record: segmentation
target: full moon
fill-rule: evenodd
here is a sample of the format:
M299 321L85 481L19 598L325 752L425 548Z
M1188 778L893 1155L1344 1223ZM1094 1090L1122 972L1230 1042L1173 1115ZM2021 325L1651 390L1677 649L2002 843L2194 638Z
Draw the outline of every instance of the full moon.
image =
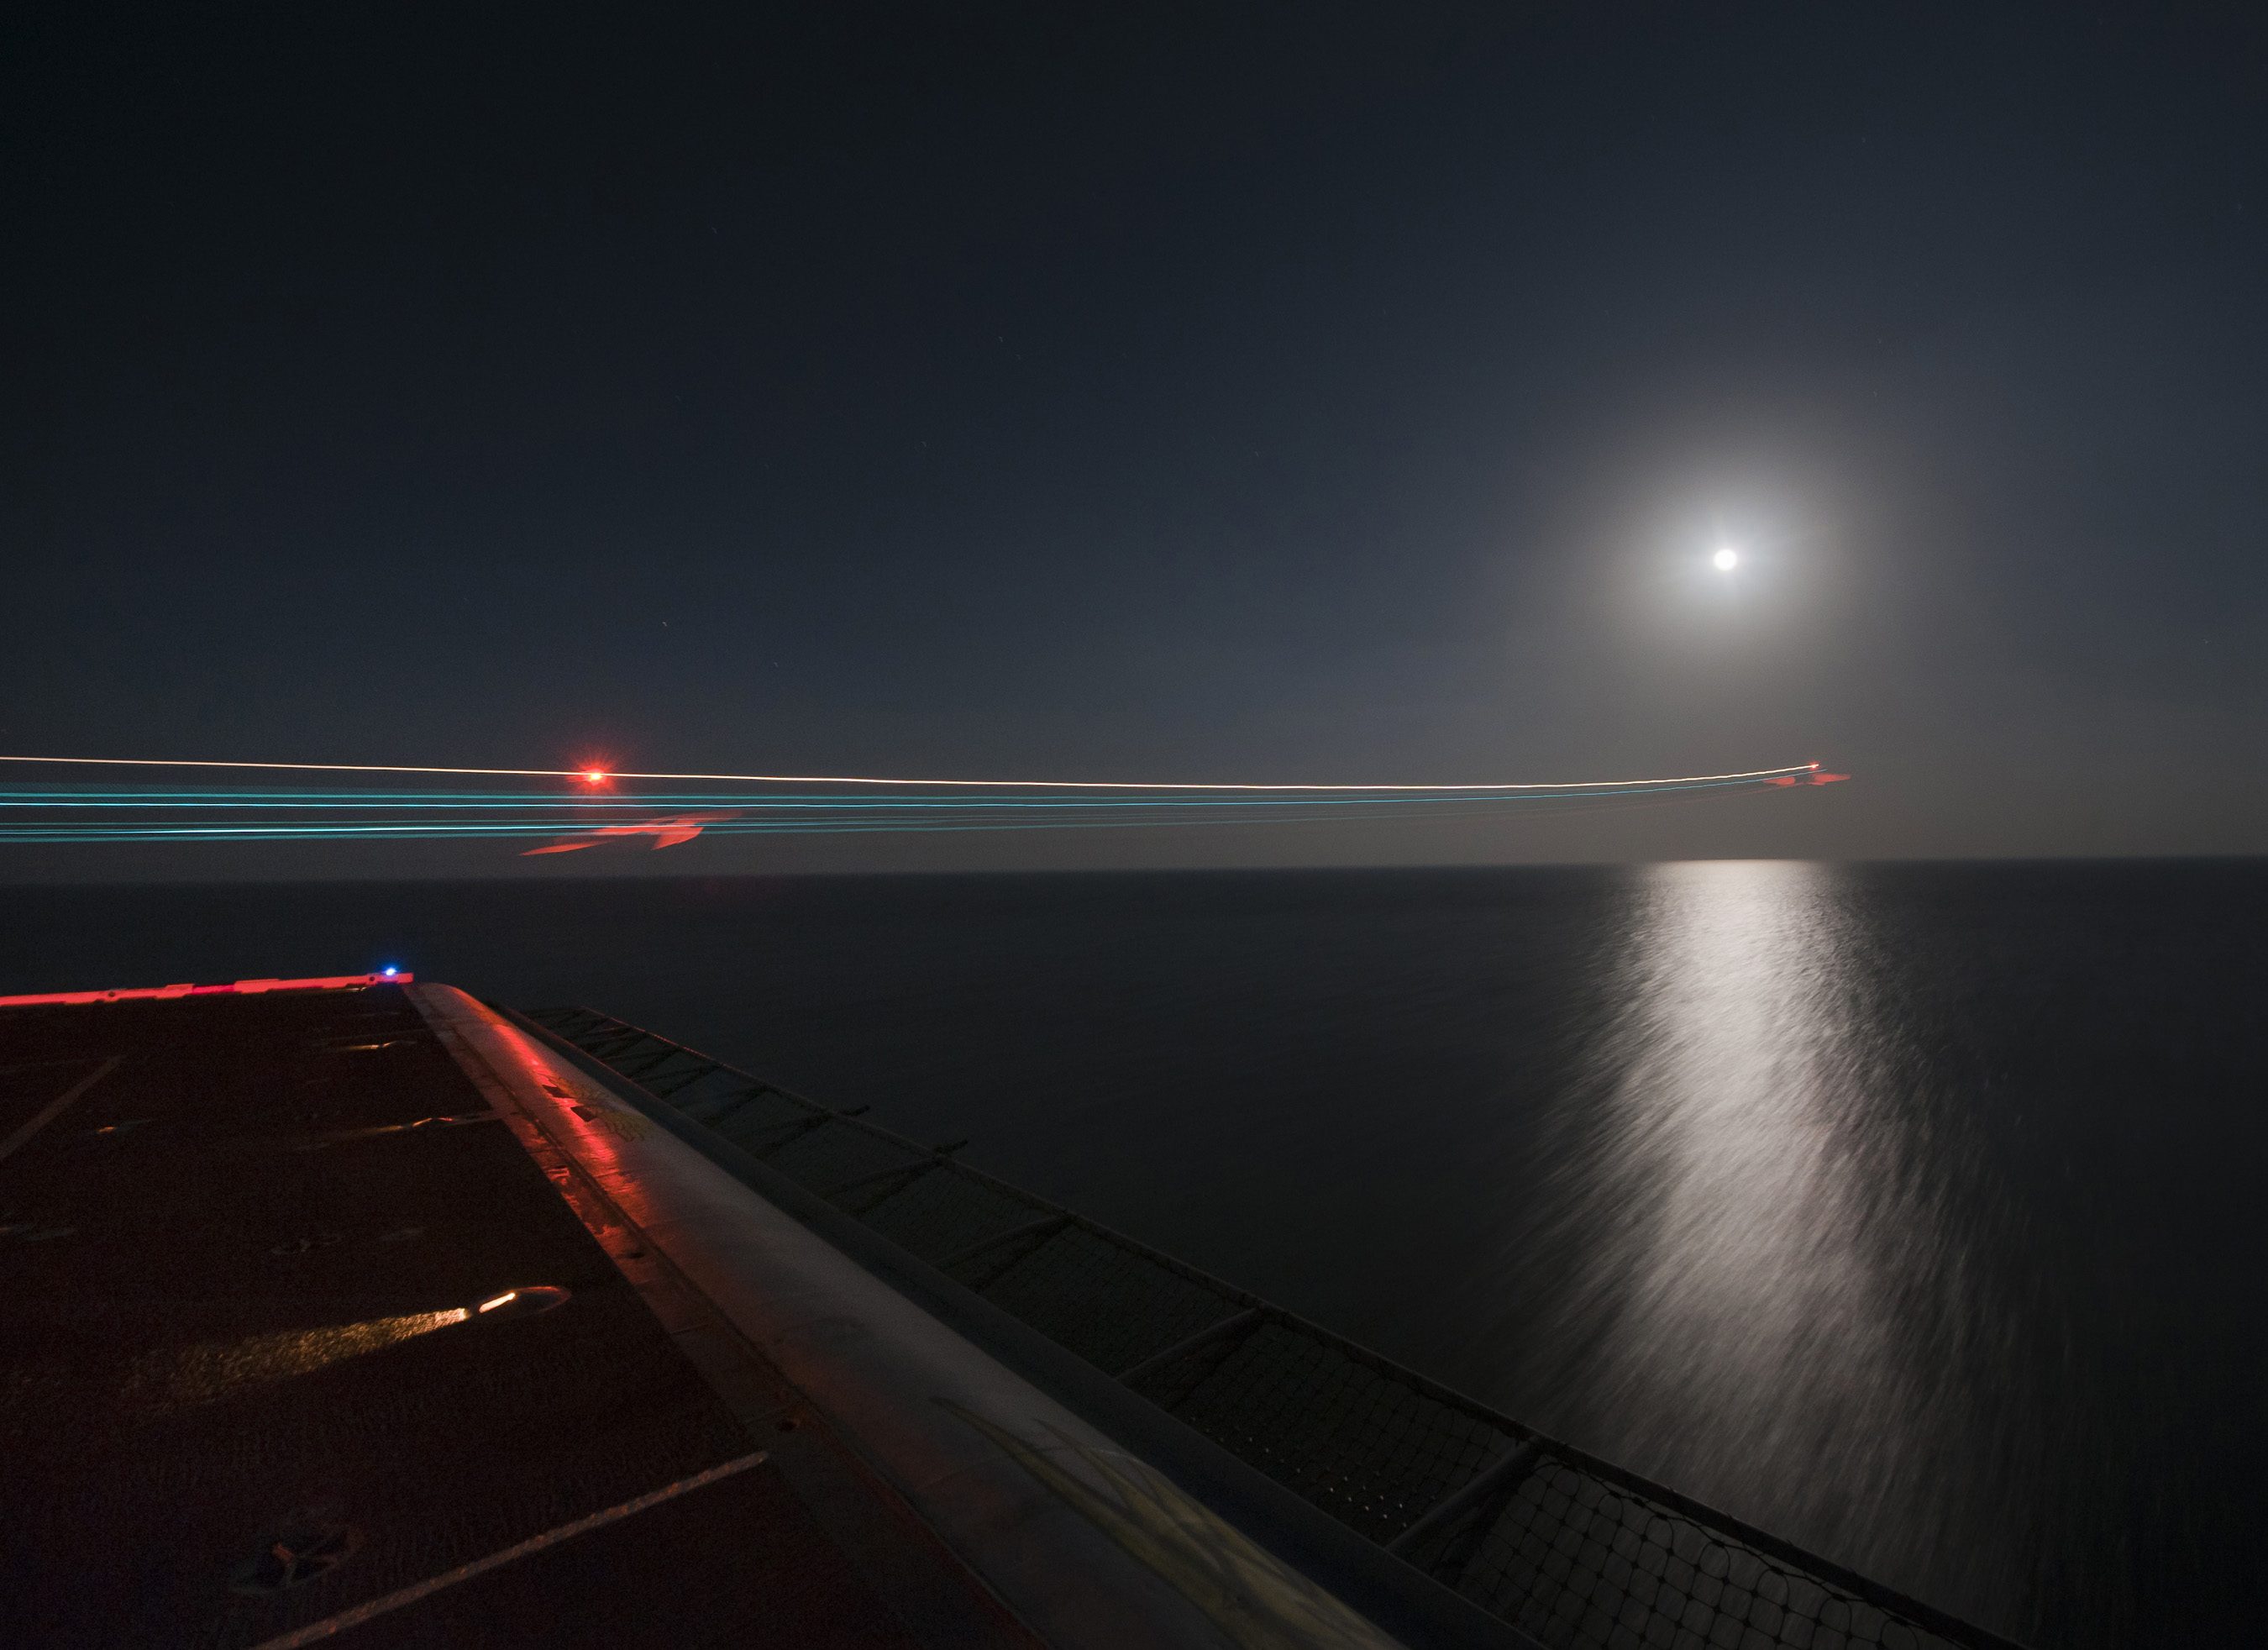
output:
M1739 558L1737 553L1730 548L1721 548L1716 550L1712 557L1712 564L1719 571L1731 571L1738 564Z

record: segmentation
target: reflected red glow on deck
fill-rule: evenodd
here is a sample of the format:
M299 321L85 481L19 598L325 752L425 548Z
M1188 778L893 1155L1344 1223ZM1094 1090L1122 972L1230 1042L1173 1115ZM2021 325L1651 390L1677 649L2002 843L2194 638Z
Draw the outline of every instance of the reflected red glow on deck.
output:
M585 1106L569 1086L570 1072L519 1028L491 1013L483 1016L498 1045L521 1067L519 1075L547 1097L558 1123L573 1131L588 1154L598 1159L605 1170L622 1171L621 1133L608 1125L608 1116L627 1110L595 1098ZM523 1089L519 1090L522 1108L541 1102ZM499 1070L497 1075L511 1083L512 1076ZM615 1188L614 1196L623 1197L625 1189ZM627 1114L643 1121L642 1114Z
M278 991L347 990L411 983L415 976L404 970L387 973L288 979L260 978L212 984L183 983L163 986L0 996L0 1007L51 1005L83 1005L129 1000L168 1000L183 998L218 995L258 995Z

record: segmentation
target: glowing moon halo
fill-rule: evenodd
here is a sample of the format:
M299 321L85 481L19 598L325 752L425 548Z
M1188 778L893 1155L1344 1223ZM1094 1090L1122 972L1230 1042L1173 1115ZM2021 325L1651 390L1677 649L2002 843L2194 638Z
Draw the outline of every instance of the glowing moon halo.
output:
M1717 549L1712 558L1712 566L1720 572L1729 572L1737 566L1740 559L1736 551L1727 547Z

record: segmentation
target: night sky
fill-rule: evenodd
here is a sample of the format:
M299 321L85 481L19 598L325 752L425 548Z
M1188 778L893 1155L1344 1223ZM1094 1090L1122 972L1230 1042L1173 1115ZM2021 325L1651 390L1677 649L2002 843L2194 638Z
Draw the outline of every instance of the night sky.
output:
M735 26L658 25L650 9L284 6L15 16L1 45L1 752L1078 778L1469 781L1643 777L1825 761L1852 784L1601 817L688 843L641 870L2261 852L2268 818L2268 34L2248 9L1896 7L747 7ZM129 866L220 874L601 871L460 845L199 850ZM0 878L122 874L135 850L11 850Z

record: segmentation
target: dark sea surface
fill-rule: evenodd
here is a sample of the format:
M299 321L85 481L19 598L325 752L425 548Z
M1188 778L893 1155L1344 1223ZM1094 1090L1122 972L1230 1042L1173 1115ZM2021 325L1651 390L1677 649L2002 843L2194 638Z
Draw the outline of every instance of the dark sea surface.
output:
M1770 861L1580 869L0 889L0 991L358 971L388 960L522 1007L585 1002L921 1137L976 1137L968 1159L1218 1272L1551 1432L1981 1623L2045 1646L2238 1645L2268 1641L2268 1599L2256 1587L2268 1512L2263 1168L2268 1168L2268 861L1852 866Z

